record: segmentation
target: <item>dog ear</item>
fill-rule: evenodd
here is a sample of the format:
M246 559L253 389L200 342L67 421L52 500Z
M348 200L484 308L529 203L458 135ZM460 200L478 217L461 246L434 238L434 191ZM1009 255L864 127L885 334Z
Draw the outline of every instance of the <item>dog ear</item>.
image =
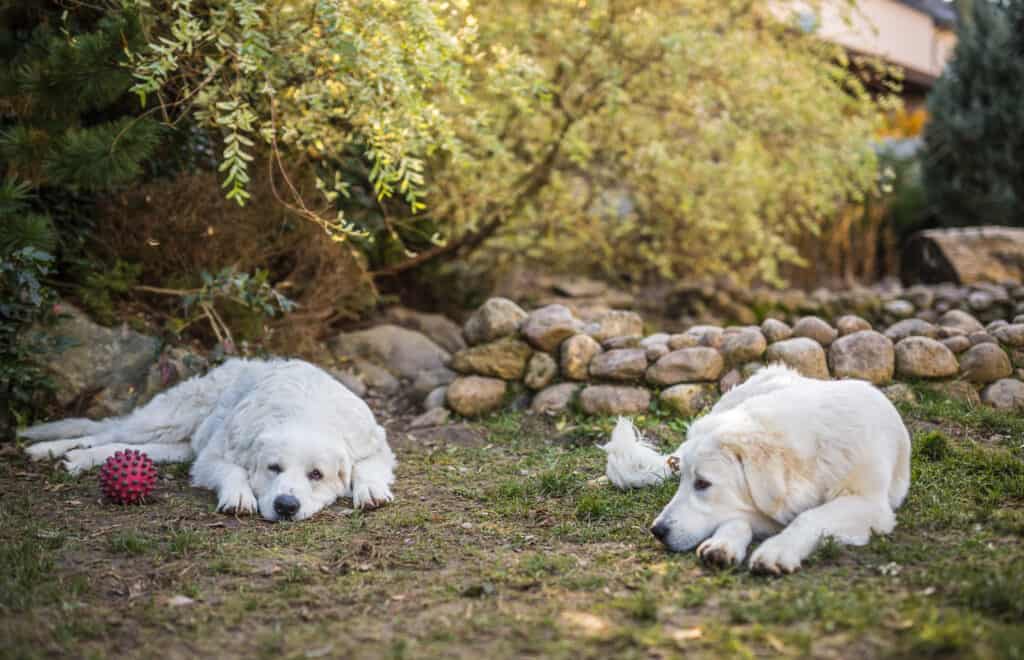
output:
M766 434L755 434L733 439L722 443L722 449L730 453L740 466L754 505L763 514L782 524L787 524L801 511L811 505L814 495L806 461L799 456L783 442Z

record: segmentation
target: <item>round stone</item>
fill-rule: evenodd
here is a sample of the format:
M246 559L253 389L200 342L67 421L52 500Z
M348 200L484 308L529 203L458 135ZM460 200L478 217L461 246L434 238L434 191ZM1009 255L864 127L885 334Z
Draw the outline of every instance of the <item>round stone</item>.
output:
M655 362L662 357L670 352L670 350L667 344L655 344L647 347L646 350L646 355L649 362Z
M676 334L670 335L667 345L671 351L680 350L686 348L698 347L698 339L696 336L686 333Z
M923 320L914 318L916 319L906 319L898 322L889 327L883 334L893 342L897 342L909 336L922 336L935 339L938 335L938 328L933 324Z
M540 390L546 387L554 380L558 373L558 365L552 356L546 353L537 352L532 355L527 365L524 382L529 389Z
M881 334L871 330L864 330L838 338L829 348L829 362L833 378L849 378L865 380L877 385L885 384L891 381L895 366L895 355L892 342Z
M723 340L721 351L726 362L730 364L738 364L759 359L764 353L767 347L767 342L761 331L756 327L744 327L726 333Z
M1009 324L998 328L995 332L995 337L1003 344L1016 348L1024 348L1024 323L1015 321L1013 324Z
M838 335L837 330L831 326L821 318L814 316L807 316L800 319L793 327L793 334L797 337L805 337L813 340L823 346L828 346L835 340Z
M866 320L859 316L853 314L841 316L836 322L836 327L840 336L843 336L866 330L872 330L871 324Z
M582 386L577 383L562 383L547 387L536 394L531 405L531 411L535 413L555 413L568 411L574 398Z
M627 336L641 336L643 332L643 319L633 311L613 310L603 314L594 322L586 325L583 331L601 343L613 338Z
M583 334L579 334L571 337L562 344L561 351L561 369L564 377L574 380L587 380L589 376L589 367L592 359L602 351L600 344L590 336Z
M489 299L469 317L464 326L463 330L466 340L470 345L474 345L493 341L500 338L517 334L522 321L528 316L526 312L514 302L505 298L496 297Z
M609 385L592 385L584 388L580 396L580 405L584 412L593 415L633 415L643 413L649 409L651 393L646 388Z
M983 330L983 326L977 319L967 312L955 309L951 309L943 314L939 319L938 323L941 326L957 328L961 330L966 334Z
M906 300L898 299L887 302L883 306L884 312L893 317L900 319L908 318L914 315L916 310L914 304Z
M762 322L761 326L761 330L769 343L773 343L791 338L793 334L792 328L784 322L776 319L769 318Z
M697 415L704 409L712 405L717 397L717 387L712 384L680 384L665 389L660 393L659 400L661 405L684 417L691 417Z
M622 381L630 381L640 379L644 374L648 365L645 348L629 348L612 350L596 355L590 362L589 371L591 376L595 378Z
M521 326L521 334L535 347L543 351L551 353L555 351L565 339L577 333L582 327L582 322L574 318L569 309L562 305L554 304L535 310L528 314Z
M716 349L705 347L693 347L671 352L661 358L647 370L647 380L652 383L660 385L672 385L684 382L715 381L719 378L724 368L724 361L721 354Z
M943 378L955 375L959 369L956 358L950 349L936 340L925 337L908 337L895 344L896 372L901 376L915 378Z
M463 373L491 376L508 380L518 380L522 378L533 351L529 345L515 337L505 337L492 342L476 345L460 351L453 355L450 363L453 370Z
M940 341L956 354L960 354L972 346L971 341L967 336L961 335L944 338Z
M981 400L988 405L1001 410L1007 410L1024 411L1024 382L1014 379L1007 378L998 381L986 387L981 394Z
M782 363L797 371L807 377L821 379L829 379L829 374L826 355L820 343L807 337L797 337L771 344L767 349L765 358L767 363Z
M1001 347L993 343L982 343L972 347L960 356L960 373L961 377L971 382L979 384L987 384L1010 376L1013 371L1010 359Z
M447 401L449 408L461 415L468 417L480 415L497 409L502 406L507 390L507 383L503 380L493 378L477 376L466 376L455 379L447 388Z

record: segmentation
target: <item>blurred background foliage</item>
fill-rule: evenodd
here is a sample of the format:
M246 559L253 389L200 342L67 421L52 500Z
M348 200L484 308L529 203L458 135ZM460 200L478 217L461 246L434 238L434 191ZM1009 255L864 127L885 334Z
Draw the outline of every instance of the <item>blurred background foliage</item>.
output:
M963 83L995 48L1020 48L1007 31L1020 0L973 21L951 68L960 79L943 81L927 111L899 106L897 73L817 38L786 10L809 5L761 0L630 1L238 0L48 0L34 3L0 0L0 164L6 187L20 201L0 206L0 259L29 247L53 258L39 282L85 305L100 319L112 323L123 306L140 307L162 319L166 331L217 342L233 323L254 341L273 336L295 347L332 324L356 319L390 296L474 304L497 272L524 264L636 283L727 274L742 281L805 286L876 279L894 271L901 238L920 227L997 219L993 214L943 215L943 209L978 209L964 195L978 189L1003 204L1021 185L999 183L1009 166L982 168L964 139L997 140L965 119L977 97L996 90ZM258 283L255 289L209 298L221 322L194 323L194 296L218 281ZM1022 106L1008 102L997 112L1011 126ZM274 318L283 299L296 304L287 321ZM1018 74L1020 58L999 71Z

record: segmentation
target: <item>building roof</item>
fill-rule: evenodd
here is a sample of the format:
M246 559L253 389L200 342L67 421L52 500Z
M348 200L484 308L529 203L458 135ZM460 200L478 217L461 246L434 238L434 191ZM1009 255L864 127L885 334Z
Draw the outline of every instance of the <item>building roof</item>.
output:
M956 25L958 16L956 8L954 3L943 0L898 0L902 3L930 16L936 24L943 27L952 28Z

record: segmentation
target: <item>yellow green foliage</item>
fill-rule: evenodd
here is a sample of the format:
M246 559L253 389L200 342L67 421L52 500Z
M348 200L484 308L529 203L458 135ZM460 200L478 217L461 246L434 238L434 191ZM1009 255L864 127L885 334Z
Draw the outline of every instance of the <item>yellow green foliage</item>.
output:
M520 259L635 276L733 273L742 277L776 278L780 263L799 261L794 239L816 229L841 202L859 198L874 182L876 163L869 142L878 120L878 108L834 48L797 29L784 2L749 0L640 1L520 0L483 2L414 0L213 0L209 2L124 0L144 7L149 46L132 54L139 95L158 94L170 121L187 112L223 135L222 169L228 196L244 203L253 156L269 153L281 199L368 255L377 273L398 272L435 257L472 254L490 263ZM321 199L304 199L290 184L290 176L308 167L316 171Z

